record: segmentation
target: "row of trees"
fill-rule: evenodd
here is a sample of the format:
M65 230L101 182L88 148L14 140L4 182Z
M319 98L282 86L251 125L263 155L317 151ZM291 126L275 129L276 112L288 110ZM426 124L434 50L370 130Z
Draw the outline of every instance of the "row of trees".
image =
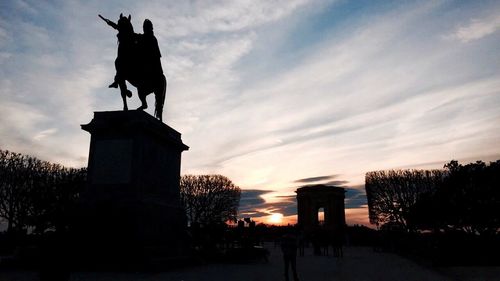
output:
M7 221L7 232L24 230L32 227L34 232L42 233L48 229L64 228L68 222L68 216L74 206L83 187L86 176L86 169L79 169L67 168L28 156L0 149L0 219Z
M447 175L444 179L443 183L432 193L428 193L421 196L412 209L412 215L411 219L417 228L422 229L432 229L459 230L470 234L489 235L498 233L500 229L500 159L495 162L492 162L488 165L481 161L465 165L461 165L456 161L452 161L445 165Z
M368 201L370 222L379 225L398 225L408 231L423 230L457 230L482 235L497 233L500 228L500 159L488 165L481 161L461 166L457 161L451 161L444 166L445 170L395 170L370 172L366 174L365 185Z
M70 168L40 160L34 157L4 150L0 150L0 221L7 222L7 231L11 233L17 231L25 232L29 228L36 233L42 233L50 229L58 230L67 227L76 208L78 199L84 188L87 172L85 168L78 169ZM186 210L188 221L192 224L205 225L230 221L236 221L241 191L231 180L221 175L186 175L181 178L180 193L181 202Z

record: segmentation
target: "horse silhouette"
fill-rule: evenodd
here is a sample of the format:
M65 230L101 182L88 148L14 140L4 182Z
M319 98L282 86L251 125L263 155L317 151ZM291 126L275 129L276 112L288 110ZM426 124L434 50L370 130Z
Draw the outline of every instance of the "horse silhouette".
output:
M150 93L155 93L155 109L154 116L161 121L166 94L167 82L165 77L162 71L152 71L146 59L147 56L146 51L142 43L143 34L136 34L131 23L131 16L126 17L121 14L117 24L99 15L106 23L118 31L118 55L115 61L115 65L117 72L115 78L115 82L109 86L114 87L119 86L123 103L123 110L127 111L128 109L126 98L133 95L127 88L125 81L136 87L138 96L141 102L141 106L136 110L143 110L148 107L146 98Z

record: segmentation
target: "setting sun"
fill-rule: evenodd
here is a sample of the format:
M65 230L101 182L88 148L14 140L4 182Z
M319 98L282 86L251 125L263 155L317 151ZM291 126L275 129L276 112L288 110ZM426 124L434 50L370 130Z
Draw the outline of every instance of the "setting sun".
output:
M268 219L268 222L272 224L281 224L283 220L283 214L279 213L273 213L275 214L271 214Z

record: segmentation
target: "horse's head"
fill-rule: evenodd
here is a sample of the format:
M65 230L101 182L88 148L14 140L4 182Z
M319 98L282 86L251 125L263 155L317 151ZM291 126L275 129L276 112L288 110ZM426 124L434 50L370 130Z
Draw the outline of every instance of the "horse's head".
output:
M121 14L120 13L120 17L117 23L118 25L118 29L119 33L126 34L133 34L134 32L133 27L131 23L131 16L126 17Z

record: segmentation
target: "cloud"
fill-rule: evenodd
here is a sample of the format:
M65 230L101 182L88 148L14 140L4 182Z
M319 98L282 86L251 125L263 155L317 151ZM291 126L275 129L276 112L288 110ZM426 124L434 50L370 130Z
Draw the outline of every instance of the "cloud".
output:
M480 39L496 32L500 27L500 16L496 15L487 18L479 19L471 19L467 25L458 27L452 34L446 37L449 38L456 39L464 43Z
M349 183L349 181L343 180L336 180L332 181L329 181L323 184L327 185L342 186Z
M213 128L232 126L230 134L211 145L222 149L215 150L207 165L212 165L235 177L244 179L243 186L270 184L283 188L287 186L280 178L298 174L306 176L334 170L351 178L353 169L360 170L356 180L348 180L356 184L363 178L363 170L387 165L419 162L423 160L445 159L460 149L456 146L443 147L444 143L466 141L482 143L479 131L488 131L492 142L497 137L491 127L498 116L493 107L482 103L499 103L494 94L499 77L492 72L484 71L484 66L467 59L457 60L462 52L471 52L438 40L434 37L425 38L421 35L433 30L435 26L417 24L432 14L433 7L426 7L392 17L381 17L379 22L356 25L344 32L351 35L324 42L307 56L301 59L299 64L246 89L232 101L232 107L226 115L212 116ZM459 144L463 153L471 149ZM470 73L471 67L482 73ZM255 163L266 163L265 168L260 166ZM469 126L473 121L477 126Z
M262 195L269 193L271 191L265 190L252 190L246 189L248 190L242 190L240 201L240 209L247 209L259 207L265 204L265 199L262 198Z
M32 138L35 139L33 140L39 141L48 136L52 135L57 132L57 129L55 128L49 128L51 129L44 130L40 132Z
M238 213L239 211L240 216L246 216L251 215L257 217L268 215L267 209L268 205L265 200L262 196L271 192L267 190L247 190L243 189L241 195L239 207Z
M297 215L297 206L296 202L288 201L284 201L286 202L281 202L278 204L274 204L273 207L274 207L272 210L273 213L280 213L284 215L284 216Z
M349 187L351 188L346 188L345 199L345 208L348 209L353 209L360 208L366 205L367 205L367 203L366 194L364 189L364 185L359 185L361 186Z
M142 18L151 18L155 24L164 27L163 29L158 31L159 35L167 37L176 37L195 36L207 34L244 31L253 28L285 18L297 9L309 2L302 0L253 1L249 2L245 1L223 1L200 1L178 2L174 5L170 4L165 5L164 1L155 1L151 3L143 9L138 10L137 17Z
M320 182L338 177L338 175L326 175L328 176L323 176L311 177L300 179L293 181L296 183L311 183Z
M239 215L242 217L250 216L254 218L260 218L265 217L273 213L280 213L286 215L295 215L297 212L296 206L295 195L285 196L273 196L267 199L262 196L268 195L272 192L268 190L242 190L239 209Z
M0 134L4 137L0 144L3 148L34 155L44 160L79 167L86 165L88 153L88 134L79 128L79 124L88 123L91 119L93 110L120 108L118 95L101 95L97 104L98 89L104 94L106 84L113 76L112 55L107 63L103 51L94 47L104 40L92 30L93 25L80 24L89 20L85 17L92 11L78 7L79 3L56 5L40 5L21 1L10 3L14 6L7 8L19 11L18 15L3 14L0 24L8 39L0 44L0 49L2 64L0 68L0 102L5 121L0 126ZM116 40L112 40L115 45L109 52L116 55ZM97 19L94 14L92 20Z
M6 42L9 38L7 31L0 25L0 41L2 45L6 43L3 42Z

